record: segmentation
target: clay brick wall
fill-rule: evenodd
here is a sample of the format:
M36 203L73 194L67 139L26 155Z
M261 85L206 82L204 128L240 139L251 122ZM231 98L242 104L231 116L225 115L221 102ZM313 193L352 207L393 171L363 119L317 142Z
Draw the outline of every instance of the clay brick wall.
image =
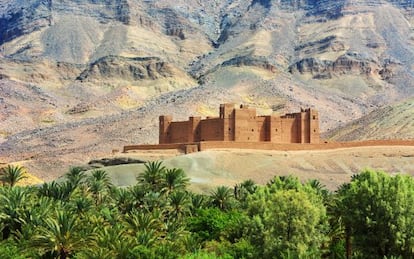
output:
M281 118L281 143L300 143L300 138L298 130L299 128L299 119L295 117L289 117L285 118Z
M189 142L188 139L188 133L189 125L189 121L181 121L179 122L172 122L169 127L168 131L170 143L182 143Z
M212 119L201 120L200 123L200 133L201 133L200 137L200 141L215 141L223 140L224 136L224 120L220 118L210 118Z
M251 149L274 150L326 150L344 148L362 147L383 146L414 146L414 140L369 140L365 141L345 142L328 142L304 145L297 143L282 143L260 142L245 142L223 141L214 141L186 144L172 144L150 145L136 145L124 146L123 152L126 152L134 150L158 150L177 149L185 151L188 150L189 152L194 151L195 153L197 146L199 151L202 151L210 149L225 149L229 148L242 149Z

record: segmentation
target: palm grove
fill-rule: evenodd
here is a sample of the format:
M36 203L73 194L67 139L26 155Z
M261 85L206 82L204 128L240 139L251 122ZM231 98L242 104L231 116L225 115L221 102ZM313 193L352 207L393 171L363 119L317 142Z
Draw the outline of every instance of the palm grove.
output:
M106 172L100 169L87 174L78 168L71 168L63 181L46 183L41 186L20 187L15 184L24 177L24 169L18 166L9 166L2 169L0 193L0 258L312 258L414 258L414 181L412 177L404 175L391 176L385 173L367 170L353 177L350 183L344 184L335 192L330 192L316 180L302 183L293 177L275 177L264 186L259 186L249 179L231 188L222 186L215 189L208 195L193 193L187 189L189 180L181 169L167 169L159 162L149 162L133 187L123 188L113 186Z

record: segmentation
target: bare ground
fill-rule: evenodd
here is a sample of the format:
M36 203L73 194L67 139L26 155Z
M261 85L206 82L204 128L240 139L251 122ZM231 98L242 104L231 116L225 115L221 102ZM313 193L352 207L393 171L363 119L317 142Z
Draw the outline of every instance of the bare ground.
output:
M414 146L389 146L385 147L373 146L348 148L325 150L301 151L273 151L255 150L223 149L211 150L185 155L174 156L178 154L171 151L149 151L131 153L127 155L137 158L153 160L162 158L166 167L178 167L183 169L191 179L193 189L197 191L207 191L212 187L222 185L232 186L244 180L251 179L258 183L263 184L267 182L275 175L293 175L304 181L311 179L318 179L331 190L335 190L340 185L349 181L351 176L368 168L385 171L392 174L403 173L414 175ZM122 179L124 177L129 179L126 183L133 184L135 176L144 170L143 165L126 165L106 168L118 182L125 183Z

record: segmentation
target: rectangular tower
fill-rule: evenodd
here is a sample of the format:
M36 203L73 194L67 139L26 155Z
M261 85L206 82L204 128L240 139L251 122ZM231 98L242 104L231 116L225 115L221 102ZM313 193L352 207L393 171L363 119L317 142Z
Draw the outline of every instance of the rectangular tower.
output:
M317 111L313 109L309 109L309 114L310 132L310 139L309 143L313 143L317 144L320 142L319 123L319 118L318 113Z
M170 143L169 128L171 124L172 120L172 116L168 115L163 115L165 116L159 116L159 144L165 144Z

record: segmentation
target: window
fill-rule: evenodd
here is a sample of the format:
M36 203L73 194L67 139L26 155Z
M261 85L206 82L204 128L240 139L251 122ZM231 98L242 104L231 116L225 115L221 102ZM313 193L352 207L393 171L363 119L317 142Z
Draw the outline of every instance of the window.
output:
M313 116L313 120L316 120L316 116L314 114Z

